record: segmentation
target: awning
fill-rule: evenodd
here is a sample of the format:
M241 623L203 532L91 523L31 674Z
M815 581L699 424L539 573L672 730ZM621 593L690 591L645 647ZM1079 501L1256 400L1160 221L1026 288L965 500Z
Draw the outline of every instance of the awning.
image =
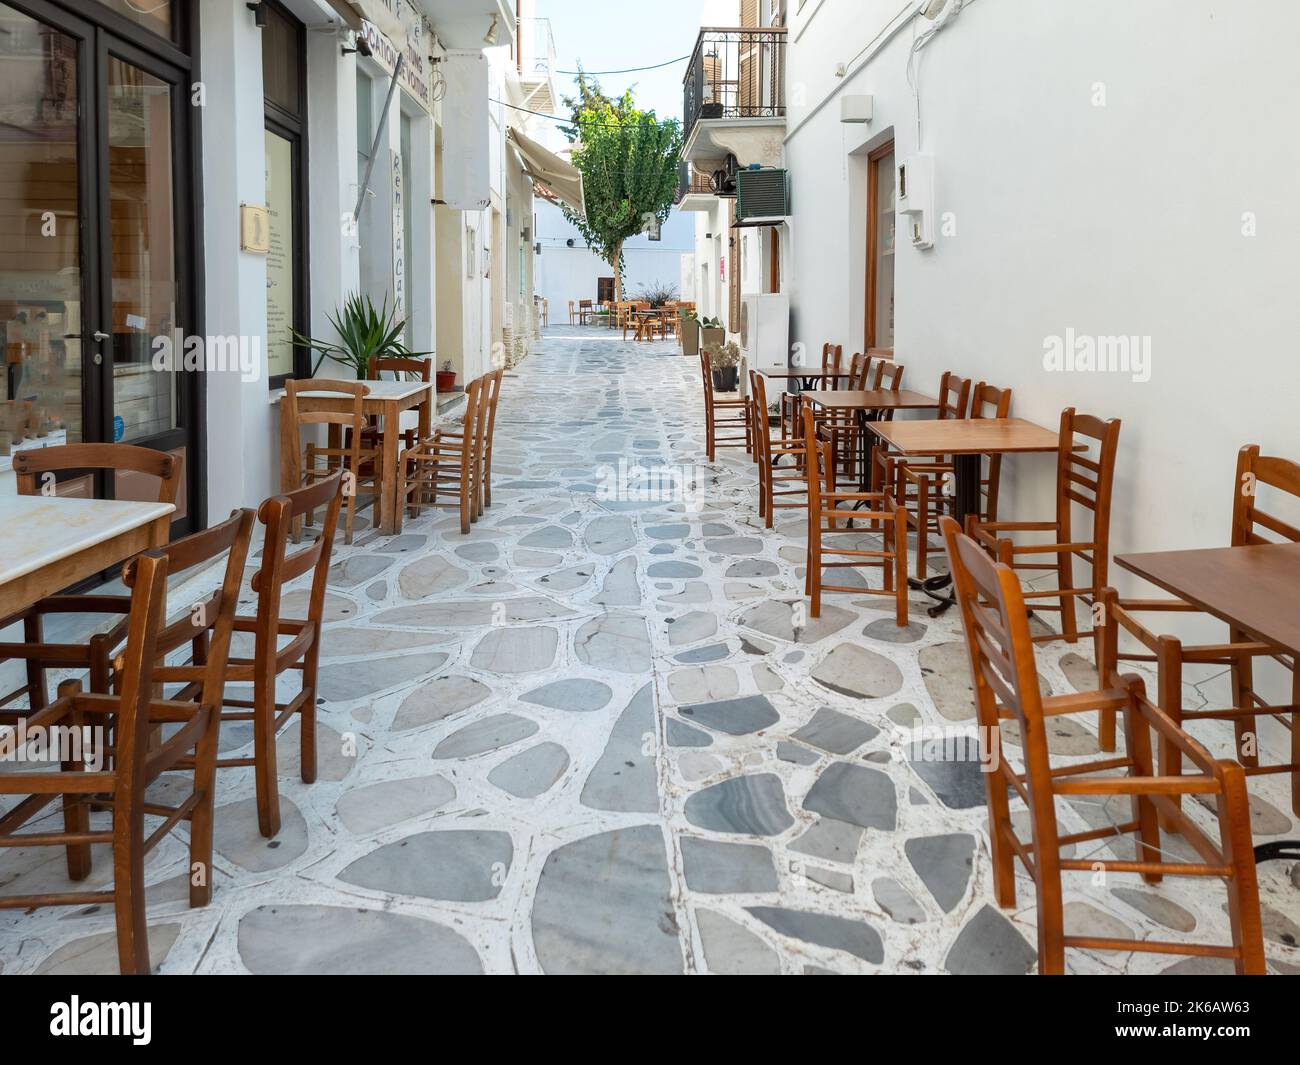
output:
M392 11L388 5L381 0L350 0L350 6L354 8L360 16L373 25L382 33L399 49L406 45L406 31L401 17Z
M362 28L362 18L357 8L346 0L327 0L328 4L340 17L348 29L359 32Z
M781 216L771 216L767 217L752 217L733 223L731 229L768 227L782 225L786 224L788 218Z
M512 127L508 131L508 135L519 154L525 170L530 176L579 213L585 215L585 204L582 174L571 164Z

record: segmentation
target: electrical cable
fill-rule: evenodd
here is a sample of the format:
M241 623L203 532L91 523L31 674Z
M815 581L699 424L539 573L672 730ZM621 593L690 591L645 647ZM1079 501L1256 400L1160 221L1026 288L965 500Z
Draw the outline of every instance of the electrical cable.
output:
M560 70L555 73L570 75L582 75L599 76L637 72L662 68L688 59L692 56L688 54L680 57L652 65L615 70L595 71Z
M508 108L572 126L580 124L571 116L553 115L529 109L494 98L488 98L492 102ZM625 123L595 122L584 122L585 125L595 125L608 128L621 128ZM679 124L677 119L664 120L652 119L651 122L655 125L661 127L673 124Z

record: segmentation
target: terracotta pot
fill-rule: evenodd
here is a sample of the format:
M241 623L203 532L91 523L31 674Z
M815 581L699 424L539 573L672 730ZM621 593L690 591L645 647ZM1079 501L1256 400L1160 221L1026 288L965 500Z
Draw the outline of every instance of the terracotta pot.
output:
M435 383L436 392L441 393L453 392L456 378L456 371L441 371L435 371Z

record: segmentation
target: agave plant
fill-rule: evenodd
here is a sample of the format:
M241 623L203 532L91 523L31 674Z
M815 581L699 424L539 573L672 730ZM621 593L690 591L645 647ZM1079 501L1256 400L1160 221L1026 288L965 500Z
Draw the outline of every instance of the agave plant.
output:
M358 293L348 297L340 310L329 318L339 338L338 342L324 341L293 331L294 341L352 369L357 380L366 380L371 359L393 357L419 358L432 352L412 352L401 340L407 320L398 317L397 308L388 309L386 296L378 309L369 296ZM313 371L313 377L320 365L319 361Z

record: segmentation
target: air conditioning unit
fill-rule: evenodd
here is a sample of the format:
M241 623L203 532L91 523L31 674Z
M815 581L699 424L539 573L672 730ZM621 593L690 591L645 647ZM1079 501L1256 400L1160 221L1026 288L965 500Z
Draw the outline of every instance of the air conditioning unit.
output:
M736 217L739 222L751 218L779 218L789 216L789 190L788 173L784 168L741 169L736 175Z
M737 171L738 163L734 155L729 154L725 157L723 168L713 171L710 184L713 192L720 196L734 196L736 192Z
M768 293L742 295L739 328L739 343L746 360L747 367L759 370L785 370L789 363L789 299L786 293ZM778 390L774 379L770 391L784 391L784 385Z

